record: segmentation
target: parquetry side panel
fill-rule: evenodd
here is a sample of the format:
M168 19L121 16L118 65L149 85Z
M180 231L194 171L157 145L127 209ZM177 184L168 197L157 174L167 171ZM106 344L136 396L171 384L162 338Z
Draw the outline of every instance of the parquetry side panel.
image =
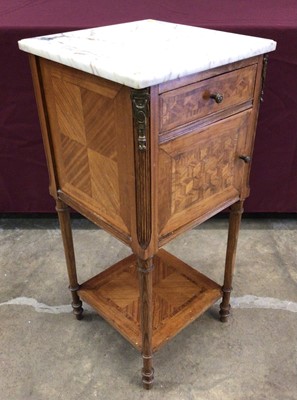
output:
M127 89L121 85L111 82L53 63L45 62L45 85L47 85L47 100L50 117L51 130L60 189L75 200L91 209L105 221L126 233L130 233L130 221L128 200L130 187L122 171L129 171L128 161L124 149L130 146L126 141L125 126L123 122L129 112L119 115L119 104L129 104L130 99ZM123 101L127 96L129 101ZM126 120L133 121L131 117Z

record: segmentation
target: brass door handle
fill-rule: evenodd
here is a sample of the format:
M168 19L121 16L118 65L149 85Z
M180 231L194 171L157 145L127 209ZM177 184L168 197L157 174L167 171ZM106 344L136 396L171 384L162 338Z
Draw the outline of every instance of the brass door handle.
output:
M250 163L251 161L251 157L246 155L241 155L238 157L246 163Z
M223 96L222 94L218 93L212 93L214 94L210 94L210 98L216 100L214 101L218 104L222 102L224 97Z

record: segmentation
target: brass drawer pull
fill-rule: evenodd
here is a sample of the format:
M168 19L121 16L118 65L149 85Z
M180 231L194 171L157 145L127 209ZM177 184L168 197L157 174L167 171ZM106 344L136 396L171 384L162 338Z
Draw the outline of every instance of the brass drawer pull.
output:
M210 94L210 98L216 100L214 101L218 104L222 102L224 97L223 96L222 94L218 93L213 93L215 94Z
M246 163L250 163L251 161L251 157L249 156L243 155L241 155L238 157Z

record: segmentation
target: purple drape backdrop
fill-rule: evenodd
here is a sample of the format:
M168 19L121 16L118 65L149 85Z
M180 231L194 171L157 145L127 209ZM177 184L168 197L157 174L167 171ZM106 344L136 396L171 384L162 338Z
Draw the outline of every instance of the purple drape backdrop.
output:
M251 179L251 196L246 202L245 210L249 212L297 212L297 0L162 0L144 0L140 2L135 0L46 0L40 1L20 0L0 1L0 52L1 56L0 79L0 213L20 212L54 212L53 202L48 193L48 179L28 61L25 53L18 51L17 40L27 37L150 18L173 22L271 38L278 42L278 50L270 55L264 100L260 112ZM146 49L139 49L141 55Z

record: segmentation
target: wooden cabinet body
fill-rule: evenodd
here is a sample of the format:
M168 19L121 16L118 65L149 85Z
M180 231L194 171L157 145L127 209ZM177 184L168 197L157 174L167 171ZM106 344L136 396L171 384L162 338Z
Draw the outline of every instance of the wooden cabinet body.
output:
M159 247L183 230L193 226L238 200L247 198L249 164L244 163L238 156L251 155L258 107L262 65L260 59L255 58L139 91L44 59L39 60L48 118L50 150L51 194L55 197L58 190L60 196L89 218L140 253L154 254ZM138 238L137 227L146 223L147 237ZM146 150L139 150L139 132L143 128ZM224 99L218 105L209 95L216 92L222 93ZM144 123L137 121L137 112L142 118L142 113L146 113ZM145 102L144 111L137 103ZM133 95L136 100L133 106Z
M63 235L71 289L74 296L74 304L77 316L82 314L80 298L89 303L144 355L143 381L146 388L150 388L153 378L152 353L224 295L220 317L225 321L229 313L229 302L238 231L243 202L249 193L248 179L262 85L263 55L143 89L135 89L35 56L30 56L32 70L50 176L50 192L57 201ZM230 222L224 285L216 283L160 248L179 234L199 224L229 206L233 209ZM129 246L134 251L132 255L81 285L77 284L69 218L65 214L65 204L70 206Z

